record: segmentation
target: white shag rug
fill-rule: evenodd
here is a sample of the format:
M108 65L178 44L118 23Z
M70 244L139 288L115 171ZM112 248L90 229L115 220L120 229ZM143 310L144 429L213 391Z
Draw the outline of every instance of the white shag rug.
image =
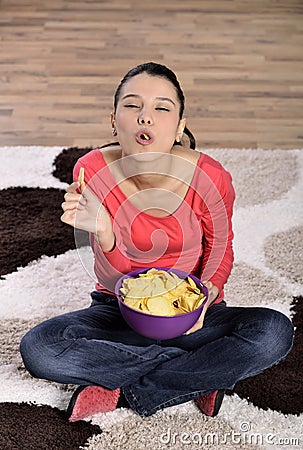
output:
M303 150L221 149L204 150L218 160L232 173L237 196L233 223L235 235L234 245L235 255L235 265L226 288L226 301L232 305L259 305L268 306L281 311L290 316L290 306L293 296L302 295L303 289L302 252L303 200ZM110 413L94 415L90 420L102 428L103 432L92 437L85 446L86 450L148 449L254 449L303 449L303 415L285 415L275 411L258 408L235 395L225 397L221 410L216 418L205 418L191 402L161 411L149 418L141 418L131 410L121 409ZM82 267L76 250L71 250L57 257L44 257L6 276L4 280L0 280L0 321L8 321L7 337L8 341L12 327L21 334L33 324L52 316L89 305L89 294L93 288L94 281ZM62 147L1 147L0 152L0 189L17 186L66 188L66 184L59 181L52 175L54 157L62 151ZM0 402L31 402L64 409L69 401L71 389L56 384L34 379L16 368L20 363L17 346L9 347L7 359L1 361L0 378Z

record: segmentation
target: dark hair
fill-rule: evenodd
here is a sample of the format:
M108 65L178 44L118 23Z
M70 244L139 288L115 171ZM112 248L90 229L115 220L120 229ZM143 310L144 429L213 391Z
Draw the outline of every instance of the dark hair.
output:
M185 104L185 98L182 90L178 80L174 72L164 65L152 62L148 62L137 66L130 70L124 77L121 81L115 93L114 98L114 111L116 111L117 106L122 88L127 81L133 77L143 73L146 73L151 76L160 77L164 78L171 82L175 88L178 98L180 104L179 119L182 120ZM190 148L195 149L196 145L195 139L193 135L187 127L184 128L184 133L188 136L190 144ZM181 143L175 142L175 145L182 145Z

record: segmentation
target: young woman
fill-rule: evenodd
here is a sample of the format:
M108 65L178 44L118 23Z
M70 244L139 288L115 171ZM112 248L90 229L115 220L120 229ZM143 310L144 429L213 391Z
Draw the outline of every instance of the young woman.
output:
M229 276L233 262L232 238L232 211L235 196L230 174L216 161L195 149L195 141L183 118L184 96L175 74L164 65L148 63L136 67L128 72L119 85L114 98L114 110L111 116L112 131L118 142L91 151L79 160L74 169L75 182L68 187L62 207L64 211L62 221L76 228L88 231L94 255L94 268L97 280L89 308L55 317L35 327L24 336L20 347L25 366L32 376L58 382L78 385L66 412L70 421L78 420L94 413L110 411L120 406L130 407L142 416L148 416L160 409L194 399L203 413L214 417L218 412L226 389L232 389L238 380L255 375L278 362L286 356L292 345L293 327L289 319L279 312L267 308L249 307L249 298L247 307L232 307L225 305L223 288ZM174 267L198 276L210 290L207 306L196 324L183 335L173 339L160 341L141 336L132 330L122 318L114 291L115 284L121 275L136 269L149 267ZM85 188L76 182L81 168L85 168Z

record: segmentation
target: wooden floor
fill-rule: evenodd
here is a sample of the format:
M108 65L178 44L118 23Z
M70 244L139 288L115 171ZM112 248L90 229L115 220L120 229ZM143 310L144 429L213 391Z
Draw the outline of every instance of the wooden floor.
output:
M112 97L117 84L128 69L140 63L152 60L166 64L177 73L187 99L186 112L189 127L194 133L201 148L220 147L303 148L303 0L201 0L155 0L147 1L127 0L0 0L0 146L31 145L87 146L103 144L111 139L110 113L112 109Z

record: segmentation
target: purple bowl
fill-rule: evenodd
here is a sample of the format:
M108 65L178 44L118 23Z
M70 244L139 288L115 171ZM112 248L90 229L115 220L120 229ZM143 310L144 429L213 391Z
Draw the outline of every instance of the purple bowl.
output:
M204 307L208 297L208 290L197 277L182 271L174 269L162 268L155 268L157 269L175 273L178 276L183 279L187 278L188 276L194 281L198 288L204 292L206 297L202 304L196 309L190 312L174 316L162 316L150 314L136 310L125 304L123 300L120 296L120 289L122 286L123 280L130 277L136 277L141 273L147 272L150 269L146 268L131 272L121 277L116 284L115 289L115 293L117 297L121 313L125 320L132 329L138 333L146 337L163 340L175 338L183 334L193 326L198 319Z

